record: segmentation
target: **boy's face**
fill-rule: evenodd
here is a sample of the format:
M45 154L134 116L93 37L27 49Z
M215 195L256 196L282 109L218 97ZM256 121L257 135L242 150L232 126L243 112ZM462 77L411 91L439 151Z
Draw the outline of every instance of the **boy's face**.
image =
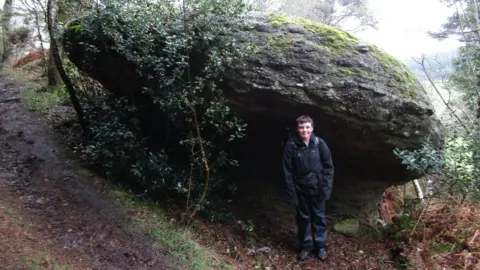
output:
M297 125L297 131L299 135L302 140L309 140L312 132L313 130L312 124L308 122L306 123L302 123Z

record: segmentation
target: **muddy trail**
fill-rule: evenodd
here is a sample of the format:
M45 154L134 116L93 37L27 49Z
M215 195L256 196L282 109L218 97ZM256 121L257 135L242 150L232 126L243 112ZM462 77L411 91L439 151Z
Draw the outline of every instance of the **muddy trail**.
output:
M59 269L58 265L66 265L71 269L174 269L165 248L156 244L152 239L129 223L127 215L90 180L87 176L79 177L67 152L63 151L61 145L55 141L54 137L44 120L31 114L23 105L23 90L20 86L10 83L7 77L0 77L0 269L7 269L44 269Z

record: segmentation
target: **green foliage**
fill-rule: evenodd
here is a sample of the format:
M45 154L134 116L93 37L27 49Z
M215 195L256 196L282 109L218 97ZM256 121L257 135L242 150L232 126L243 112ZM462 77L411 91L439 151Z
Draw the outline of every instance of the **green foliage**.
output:
M408 234L413 228L417 219L417 214L412 212L411 210L407 210L400 213L392 218L392 223L382 228L380 232L382 236L395 241L400 242L404 241L408 238Z
M112 54L119 55L134 66L135 75L148 83L141 93L132 93L129 99L86 108L88 118L92 123L90 141L81 151L93 162L102 165L106 171L115 176L130 175L148 190L169 189L186 196L188 209L194 213L208 208L205 198L225 180L219 174L227 168L238 164L224 150L232 141L242 138L246 125L231 112L221 88L223 75L231 69L243 64L254 48L249 44L239 44L224 33L241 26L241 18L249 8L242 0L203 0L178 2L141 0L131 1L116 0L107 2L105 7L71 24L69 28L79 33L93 35ZM152 101L155 107L183 136L177 141L182 149L174 152L188 154L187 165L175 167L175 174L166 151L151 152L144 139L152 134L144 134L138 120L142 107L133 96L141 96ZM91 46L87 50L99 50Z
M480 172L477 165L479 160L477 156L480 150L480 144L478 140L473 137L457 137L449 139L446 143L446 147L445 151L446 155L445 159L447 166L444 172L445 176L444 180L444 184L446 184L447 191L452 194L459 194L464 198L469 197L473 199L478 199L480 196Z
M106 100L99 100L100 104L96 104L93 106L88 104L84 107L87 119L90 124L91 132L88 139L77 149L83 154L83 159L89 162L93 165L100 165L106 173L108 177L118 179L133 179L144 188L148 192L171 188L176 186L175 180L177 179L168 163L168 158L163 151L155 152L148 149L148 145L144 138L135 115L139 111L123 99L115 99L110 101Z
M478 1L462 0L442 0L442 2L454 6L454 13L448 18L446 23L442 25L442 30L438 32L432 32L429 34L438 39L443 39L449 37L459 38L464 44L458 51L458 55L453 59L454 71L450 76L448 82L448 86L462 93L463 99L467 106L466 112L470 117L459 116L457 120L462 121L461 126L467 130L460 136L456 135L446 141L444 158L445 164L441 171L444 176L444 181L448 192L461 196L462 199L466 198L475 199L480 196L479 177L480 179L480 141L478 120L480 113L478 88L480 75L478 69L480 54L480 47L477 45L480 40L480 35L476 29L478 29L479 13L480 7ZM456 112L451 112L458 116Z
M450 252L453 250L458 249L457 244L446 244L437 242L433 242L429 245L431 249L438 253L445 253Z
M424 142L421 149L417 149L412 151L408 150L403 150L395 149L394 152L398 157L402 159L402 163L406 165L408 169L414 171L418 173L427 174L439 173L445 162L442 151L437 149L433 148L429 142Z
M437 195L441 192L445 192L454 197L460 197L462 201L467 198L477 200L480 195L480 188L479 184L480 174L476 165L478 161L476 155L480 150L480 144L474 138L468 137L453 137L447 139L441 151L428 142L424 143L422 148L415 151L394 149L394 152L410 170L423 174L433 174L441 176L442 182L436 183Z
M449 37L457 38L465 44L459 48L457 57L453 61L454 67L454 71L449 78L449 86L453 86L453 88L463 93L463 98L471 110L476 113L476 118L480 118L480 113L478 89L480 75L478 69L480 54L480 46L479 48L480 35L476 29L478 29L479 13L480 6L478 1L462 0L441 0L445 3L454 6L456 11L452 15L447 18L447 22L442 25L442 30L438 32L432 32L429 34L438 39L443 39Z
M38 84L37 87L32 87L25 90L24 95L24 99L27 109L38 112L42 113L47 114L53 109L55 105L66 102L68 102L68 96L66 90L64 86L60 86L52 89L48 89L47 87L38 87Z
M476 67L480 64L480 47L475 44L468 44L458 49L458 55L453 62L455 70L454 71L449 78L449 84L462 92L462 99L470 108L475 109L477 108L478 92L478 78L480 78L480 73Z

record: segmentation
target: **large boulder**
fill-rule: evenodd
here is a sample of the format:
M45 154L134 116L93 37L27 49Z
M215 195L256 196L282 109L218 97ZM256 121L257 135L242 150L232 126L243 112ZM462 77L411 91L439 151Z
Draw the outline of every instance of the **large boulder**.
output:
M394 184L400 184L419 176L409 171L393 153L394 148L417 149L428 138L437 143L442 141L443 135L440 123L436 118L423 88L404 65L375 46L367 44L350 34L341 30L302 19L289 19L281 16L253 14L247 18L248 26L229 33L240 41L254 41L259 51L242 70L233 70L225 79L223 88L235 112L248 122L249 128L246 142L249 147L243 147L245 156L264 167L269 163L279 167L281 149L280 145L285 134L285 129L299 115L308 114L314 119L317 134L325 139L332 152L336 169L332 205L336 211L371 217L378 213L377 205L385 189ZM144 86L149 86L151 80L138 77L135 65L116 51L110 50L99 41L86 33L70 28L65 35L65 47L71 61L105 86L109 90L120 95L130 96L141 91ZM97 50L84 50L89 46L95 46Z

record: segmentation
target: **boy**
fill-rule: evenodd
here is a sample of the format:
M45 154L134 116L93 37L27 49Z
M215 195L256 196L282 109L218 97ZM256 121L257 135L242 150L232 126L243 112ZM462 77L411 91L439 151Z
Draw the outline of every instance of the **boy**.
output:
M322 139L312 134L313 130L313 121L308 115L302 115L296 119L297 125L297 133L286 142L283 155L283 169L288 203L296 206L296 218L299 236L300 246L299 260L303 261L309 258L309 253L316 249L318 257L324 262L327 258L327 234L325 208L325 202L330 199L332 189L334 169L329 148Z

